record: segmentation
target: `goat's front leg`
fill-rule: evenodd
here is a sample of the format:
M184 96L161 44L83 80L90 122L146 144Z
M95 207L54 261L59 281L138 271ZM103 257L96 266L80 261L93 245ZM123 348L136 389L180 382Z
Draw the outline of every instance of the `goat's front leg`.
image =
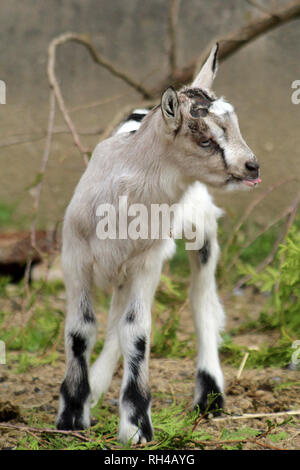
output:
M219 250L216 235L206 239L203 247L198 251L188 251L190 260L191 272L190 299L197 339L197 347L198 351L197 362L197 369L194 400L194 406L198 408L200 413L207 412L213 412L218 415L218 409L223 408L224 401L223 397L224 381L218 355L218 346L220 339L220 331L224 326L224 321L225 317L223 309L218 297L215 279L215 271Z
M151 306L156 286L159 280L160 272L160 268L157 267L150 271L137 273L130 290L130 299L119 323L119 339L124 358L124 371L120 397L120 422L119 437L120 441L125 442L139 443L150 441L153 435L151 416L151 396L148 381L148 365L150 345L151 321Z

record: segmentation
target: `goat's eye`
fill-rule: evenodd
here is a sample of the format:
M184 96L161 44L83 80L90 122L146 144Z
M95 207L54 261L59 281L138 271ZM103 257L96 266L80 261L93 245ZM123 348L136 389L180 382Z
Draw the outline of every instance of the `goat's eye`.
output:
M199 145L202 147L209 147L211 143L211 140L209 139L207 140L200 141Z

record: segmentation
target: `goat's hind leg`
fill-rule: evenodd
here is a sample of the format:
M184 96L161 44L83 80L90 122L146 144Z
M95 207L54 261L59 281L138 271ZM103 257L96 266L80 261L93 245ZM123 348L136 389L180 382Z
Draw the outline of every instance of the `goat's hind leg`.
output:
M222 409L224 404L223 393L224 384L223 377L218 355L218 346L220 339L220 331L224 328L225 317L223 309L218 297L215 279L215 269L219 251L216 234L213 234L210 238L206 238L204 245L199 251L188 251L190 261L191 273L190 299L197 339L197 346L198 350L196 382L195 387L194 405L200 413L211 412L215 414L219 414L218 409Z
M89 374L88 370L90 353L95 341L96 329L96 320L94 315L90 291L91 277L91 264L89 265L85 262L81 264L79 258L74 259L70 253L64 267L65 280L67 295L67 314L65 330L66 370L64 379L60 389L60 397L58 417L56 424L58 429L70 430L75 429L83 429L90 426L90 397Z
M112 297L108 320L106 336L103 348L99 356L92 366L90 373L90 381L92 397L92 406L95 406L102 395L106 393L111 383L114 371L121 354L118 331L118 323L126 307L127 298L123 286L115 287Z
M148 381L148 365L150 346L151 318L151 306L155 290L159 281L161 269L161 261L154 258L152 268L143 269L139 270L126 288L128 293L128 300L126 308L119 322L118 329L121 348L124 358L124 371L120 397L120 419L119 440L125 443L130 440L134 443L138 443L150 441L153 435L151 416L151 396Z

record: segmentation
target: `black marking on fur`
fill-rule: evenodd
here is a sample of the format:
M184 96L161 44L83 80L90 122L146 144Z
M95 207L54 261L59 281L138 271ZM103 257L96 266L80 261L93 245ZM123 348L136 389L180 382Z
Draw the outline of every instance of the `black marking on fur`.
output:
M72 339L72 350L76 358L81 358L81 357L84 353L86 350L86 340L78 333L71 333L70 336Z
M70 388L70 379L65 379L62 384L60 389L60 393L63 399L64 405L64 409L57 423L57 428L66 430L83 429L84 425L82 421L83 407L90 393L90 388L88 380L88 372L86 360L84 356L87 347L85 339L78 333L71 333L70 336L72 339L72 351L77 361L78 373L74 378L78 382L72 384L72 390L75 390L75 393L71 393Z
M146 336L141 336L136 339L134 344L135 348L135 354L130 360L129 364L131 375L129 379L123 395L123 401L129 403L132 409L131 414L129 418L131 423L137 426L141 432L141 437L143 437L149 442L152 438L153 434L151 425L148 414L148 410L151 402L151 394L148 386L143 389L139 383L139 374L141 362L144 360L146 351Z
M207 108L203 108L198 106L197 103L193 103L191 106L190 111L191 116L194 118L198 118L207 116L208 112L208 110Z
M195 104L196 104L200 107L207 108L207 109L211 106L213 101L216 101L206 93L203 89L199 88L189 88L187 89L182 91L182 93L186 95L189 98L193 100Z
M226 127L222 126L220 127L222 128L224 135L224 137L227 141L228 139L228 132Z
M225 153L224 149L217 144L218 150L221 155L222 160L224 165L224 168L227 169L228 167L227 161L226 160Z
M138 352L139 356L142 359L140 360L144 359L146 346L146 337L144 336L140 336L135 342L135 346Z
M225 155L225 151L215 140L211 140L211 147L213 147L215 153L220 153L220 155L222 159L224 166L225 170L226 168L227 170L228 166Z
M215 416L219 415L224 406L224 399L222 393L215 380L208 372L199 369L196 380L200 390L201 390L201 394L195 407L201 414L206 413L208 414L212 412Z
M76 392L75 396L70 393L68 384L65 379L62 384L60 389L60 393L63 398L64 402L64 409L57 424L57 429L72 430L76 430L83 429L84 425L82 421L83 405L88 397L90 393L90 389L89 385L88 380L87 368L81 366L80 376L81 378L79 382L76 386Z
M131 121L132 120L137 122L141 122L143 119L147 114L148 113L131 113L127 118L125 122Z
M133 310L135 309L131 309L127 312L126 317L126 321L129 323L133 323L135 319L136 315L135 311Z
M201 264L203 265L207 264L208 260L210 256L211 250L210 241L205 239L203 247L199 250L199 259Z
M214 55L212 67L212 71L215 73L217 66L217 57L219 49L219 43L216 43L216 50Z
M148 441L152 441L153 433L150 421L147 412L149 408L151 401L151 394L149 389L142 391L139 386L137 382L134 378L131 378L128 383L124 392L123 399L124 402L130 403L133 409L129 419L131 423L135 425L140 429L141 433L141 437L143 437Z
M145 357L146 345L146 337L144 336L140 336L142 337L137 338L134 345L135 345L135 352L134 356L131 357L129 364L131 372L134 378L137 378L139 374L140 366L141 362L143 361Z
M83 320L87 323L95 323L95 317L92 306L86 294L84 293L81 298L80 303L80 310L83 316Z

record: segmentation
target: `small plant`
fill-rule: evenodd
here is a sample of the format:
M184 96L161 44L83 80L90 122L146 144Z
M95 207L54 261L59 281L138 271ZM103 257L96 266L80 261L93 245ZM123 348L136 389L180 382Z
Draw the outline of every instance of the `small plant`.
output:
M284 244L280 246L277 254L272 266L267 266L262 272L256 272L254 268L249 264L240 266L240 272L243 274L251 274L251 278L247 284L254 285L261 290L259 291L269 293L269 298L261 315L260 319L265 328L280 328L283 338L289 341L300 338L300 236L300 232L295 225L289 233Z
M190 339L184 340L179 340L178 335L180 316L180 309L179 305L183 304L186 294L186 290L184 284L175 277L170 277L162 274L160 286L157 292L155 301L153 321L152 353L160 357L183 357L194 354L194 348L190 349Z

